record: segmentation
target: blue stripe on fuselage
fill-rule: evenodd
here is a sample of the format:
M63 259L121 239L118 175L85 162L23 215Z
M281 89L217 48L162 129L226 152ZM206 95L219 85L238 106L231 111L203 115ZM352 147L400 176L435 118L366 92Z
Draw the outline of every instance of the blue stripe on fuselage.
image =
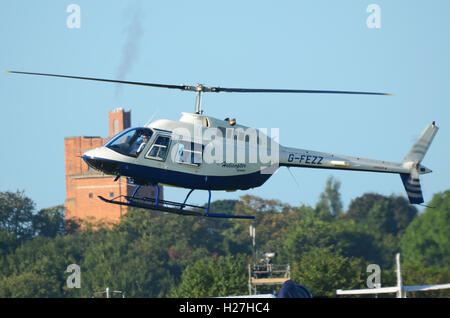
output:
M161 183L181 187L192 189L217 190L245 190L260 186L267 181L271 174L262 174L258 171L253 173L241 175L229 176L206 176L164 169L128 163L107 159L83 156L83 159L89 164L88 160L92 160L91 165L98 169L92 162L107 162L120 167L119 175L133 178L137 183L144 181L152 184Z

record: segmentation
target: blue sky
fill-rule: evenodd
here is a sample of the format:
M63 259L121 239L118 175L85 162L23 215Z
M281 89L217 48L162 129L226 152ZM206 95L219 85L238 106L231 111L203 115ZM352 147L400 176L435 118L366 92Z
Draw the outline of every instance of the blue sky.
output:
M279 128L281 145L400 162L426 125L435 120L440 129L423 163L434 172L421 178L425 201L429 201L433 194L450 188L449 158L450 96L450 37L449 1L365 1L359 0L337 1L126 1L48 0L42 1L4 0L0 8L0 69L54 73L173 84L202 84L229 87L355 90L390 92L396 96L237 94L222 93L205 95L203 104L206 114L219 118L234 117L242 124L257 128ZM188 92L91 82L0 73L1 122L0 129L0 191L23 190L41 208L62 204L65 199L64 136L104 136L108 135L107 110L119 107L132 110L132 125L144 125L150 117L179 119L181 111L194 111L195 95ZM301 187L298 187L286 168L282 168L262 187L246 191L213 193L213 199L235 199L245 194L277 199L293 205L315 205L328 177L333 176L341 182L342 201L346 207L351 200L367 192L405 195L399 175L307 169L291 169ZM81 10L81 28L68 28L66 8L71 4L78 4ZM370 14L366 10L370 4L377 4L381 10L381 28L368 28L366 21ZM178 189L166 189L166 199L182 200L186 191ZM208 194L200 192L193 196L193 202L204 203Z

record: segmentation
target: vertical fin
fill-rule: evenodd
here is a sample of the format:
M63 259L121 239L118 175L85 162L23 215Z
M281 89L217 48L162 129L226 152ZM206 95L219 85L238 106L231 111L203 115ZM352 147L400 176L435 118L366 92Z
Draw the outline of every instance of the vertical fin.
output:
M410 167L410 173L401 173L400 175L408 197L411 204L420 204L424 202L421 186L419 178L419 173L427 173L432 171L420 165L420 164L431 144L431 143L439 128L436 126L434 121L426 127L403 160L403 164Z
M431 143L439 128L436 126L433 120L432 124L427 126L424 130L420 136L415 142L410 150L403 160L403 162L411 162L420 163L423 159Z
M414 178L412 174L402 174L404 173L400 174L403 183L410 202L412 204L420 204L424 202L420 182L418 175Z

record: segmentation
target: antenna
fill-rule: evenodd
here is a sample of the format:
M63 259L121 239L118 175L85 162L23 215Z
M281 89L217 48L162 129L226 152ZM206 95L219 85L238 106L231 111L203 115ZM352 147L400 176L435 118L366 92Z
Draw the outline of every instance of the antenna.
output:
M256 264L255 245L256 231L255 226L254 228L251 224L249 227L249 232L250 236L252 239L252 247L253 261L254 267Z
M299 190L301 190L300 186L297 180L294 175L290 169L290 167L287 167L288 170L293 179L297 186Z
M159 109L157 109L150 118L144 126L144 127L148 126L159 111Z

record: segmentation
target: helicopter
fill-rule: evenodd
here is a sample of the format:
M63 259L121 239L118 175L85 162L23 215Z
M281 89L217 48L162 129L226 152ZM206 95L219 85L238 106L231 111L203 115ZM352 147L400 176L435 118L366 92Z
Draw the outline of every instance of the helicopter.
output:
M332 94L393 95L389 93L350 91L286 89L236 88L215 87L198 84L194 86L139 82L55 74L15 71L4 71L10 73L96 81L189 91L197 94L194 114L183 112L180 120L159 119L143 126L125 129L109 139L103 146L88 151L82 155L83 160L91 167L114 177L116 182L120 177L127 177L129 182L137 185L131 196L123 195L110 199L98 196L104 202L184 215L220 218L254 219L255 216L210 212L211 191L227 191L246 190L262 186L280 167L295 167L344 170L399 174L411 204L420 204L424 202L419 177L432 171L421 164L438 130L434 121L426 127L401 162L391 162L283 146L279 144L277 138L270 136L264 131L238 124L234 118L220 119L204 115L202 108L202 94L223 92L236 93L285 93ZM189 190L183 202L176 202L160 199L160 185L184 188ZM206 206L191 205L186 202L194 190L205 190L209 193ZM156 198L136 197L140 187L146 185L153 185L156 189Z

